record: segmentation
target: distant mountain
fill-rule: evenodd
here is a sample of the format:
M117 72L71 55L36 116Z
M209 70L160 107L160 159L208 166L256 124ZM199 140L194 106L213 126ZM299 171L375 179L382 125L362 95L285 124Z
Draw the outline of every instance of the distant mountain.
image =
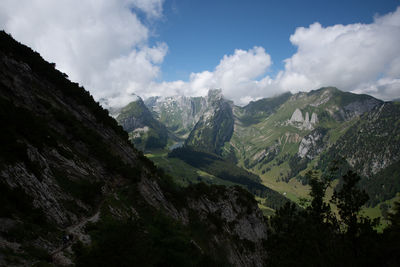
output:
M252 101L242 109L242 113L240 117L241 123L246 124L244 125L258 123L276 111L279 106L288 100L292 95L290 92L272 98L266 98L255 101Z
M394 102L384 102L368 95L360 95L341 91L333 87L326 87L306 93L302 92L296 94L286 93L279 96L254 101L243 107L236 106L230 101L225 99L219 90L211 90L205 101L207 105L185 142L185 146L194 150L216 154L260 176L263 184L284 193L290 192L295 200L305 196L305 186L308 182L305 173L312 168L320 169L326 173L332 163L344 159L346 168L352 168L363 176L362 185L371 192L377 192L377 177L383 177L380 192L369 203L373 205L381 201L393 198L400 189L400 180L389 178L390 174L387 170L397 170L399 154L398 145L400 136L398 124L399 120L398 105ZM382 187L390 187L390 194Z
M400 182L398 176L400 172L400 103L388 102L378 106L372 110L363 114L339 139L322 153L318 162L319 168L325 169L329 162L340 157L344 158L347 165L366 179L362 180L362 185L370 196L370 203L374 205L380 202L394 197L400 190Z
M153 118L153 116L146 106L141 98L137 96L137 98L122 109L116 119L121 126L128 132L129 138L138 149L143 150L150 149L163 148L167 145L168 137L168 132L165 126L160 122Z
M281 185L277 186L277 182L281 181L288 182L295 177L304 184L308 183L304 172L312 168L320 169L326 172L333 161L344 158L348 166L355 170L367 180L373 179L377 176L381 177L386 168L397 166L400 153L398 146L400 135L398 124L400 116L397 105L393 103L386 103L367 95L359 95L341 91L332 87L328 87L306 93L299 93L292 95L288 93L272 98L259 100L251 103L244 107L233 106L234 122L235 124L231 139L226 140L220 151L220 155L237 161L239 165L260 175L265 184L279 190ZM384 178L388 186L398 188L390 194L380 193L378 199L381 201L392 198L400 189L400 182L394 178L390 179ZM197 142L194 146L199 150L204 149L202 138L198 134ZM204 125L217 125L216 133L221 123L211 121ZM375 190L369 186L371 192ZM379 203L375 201L371 204Z
M234 120L232 110L233 103L225 99L222 95L222 91L218 89L208 91L207 102L209 105L196 124L185 142L185 146L189 147L196 150L214 153L218 155L221 153L221 149L225 142L229 141L232 136L233 132Z
M177 136L182 138L186 138L208 106L207 99L203 97L170 96L172 97L152 97L145 100L145 104L152 112L152 114L172 132Z

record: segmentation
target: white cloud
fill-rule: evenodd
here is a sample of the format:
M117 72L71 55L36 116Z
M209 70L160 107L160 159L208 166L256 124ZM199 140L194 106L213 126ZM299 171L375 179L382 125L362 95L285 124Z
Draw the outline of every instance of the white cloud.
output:
M400 96L400 89L398 81L400 77L400 7L395 12L376 18L372 24L365 24L336 25L324 28L319 23L315 23L306 28L298 28L290 38L291 43L299 48L297 52L290 58L285 61L285 68L276 79L282 89L293 91L317 89L322 86L332 85L344 90L370 94L385 99L390 99L394 96Z
M302 91L308 91L325 86L335 86L342 90L370 94L376 97L387 100L400 96L400 7L394 12L377 18L370 24L360 24L338 25L323 27L317 22L312 24L308 27L297 28L295 32L290 38L291 43L297 47L297 52L285 61L285 68L273 78L265 74L272 63L270 57L262 47L255 47L247 51L237 50L231 55L225 55L214 70L191 74L188 82L170 83L164 83L154 86L159 92L163 91L172 94L183 93L187 95L205 95L209 88L222 88L226 97L233 100L238 104L245 104L252 100L263 97L269 97L287 91L295 92Z
M71 79L82 84L98 99L102 97L109 98L114 98L113 102L122 101L126 103L129 99L129 94L136 91L140 92L140 88L144 88L159 75L159 65L162 61L167 51L167 46L163 43L159 44L154 47L148 47L149 30L139 18L135 12L143 12L146 17L154 19L161 17L163 0L93 0L89 1L75 0L23 0L19 1L11 0L1 0L0 5L0 27L11 33L16 39L38 51L46 60L57 63L57 68L68 74Z
M132 3L135 7L141 10L146 13L147 16L151 18L157 18L161 16L162 14L162 10L163 0L133 0Z
M262 47L255 47L246 51L238 49L231 55L225 55L213 71L205 71L198 73L191 73L188 82L179 81L173 82L166 82L159 84L153 84L151 87L151 93L153 96L155 92L171 95L178 94L184 94L190 96L195 96L206 95L210 88L222 88L224 94L228 99L232 99L238 104L244 104L251 100L265 96L265 89L269 90L270 93L275 94L277 88L271 85L272 80L268 77L262 78L272 63L270 55L266 53ZM271 87L266 88L267 84Z
M223 56L219 63L214 69L190 74L187 81L157 82L160 72L160 66L168 50L167 44L161 43L149 48L148 41L152 31L149 22L162 18L162 10L163 0L24 0L1 0L0 5L0 27L11 33L16 39L30 46L42 54L46 60L57 63L57 68L69 75L72 80L81 83L93 94L96 99L107 98L112 106L120 106L129 102L133 93L145 97L159 95L183 95L193 96L206 95L209 88L222 88L226 97L240 104L263 97L269 97L289 90L293 92L310 90L331 85L343 90L370 94L383 99L391 99L400 96L400 7L394 12L375 18L372 24L354 24L323 27L317 22L305 27L297 28L290 38L290 42L297 47L296 53L286 60L284 69L274 77L268 76L268 70L272 63L270 55L261 46L246 50L237 49L232 54Z

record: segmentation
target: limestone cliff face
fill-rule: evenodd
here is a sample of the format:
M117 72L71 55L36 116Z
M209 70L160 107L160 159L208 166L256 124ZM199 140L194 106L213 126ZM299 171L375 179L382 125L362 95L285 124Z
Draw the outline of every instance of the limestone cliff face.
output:
M185 145L201 151L205 151L213 153L220 154L221 149L225 142L228 142L232 136L234 128L234 119L232 109L232 103L223 98L221 89L209 90L207 99L208 105L208 109L203 114L195 126L186 140Z
M302 115L302 111L301 113L300 109L296 108L296 109L293 113L291 117L290 122L303 122L304 120L303 116Z
M266 237L265 221L253 199L239 188L207 188L202 191L196 186L179 190L165 181L166 177L147 159L131 145L125 132L93 99L84 89L66 79L65 75L54 69L54 65L47 63L36 53L16 42L4 32L0 32L0 118L3 126L0 135L0 192L2 203L0 214L0 248L4 256L0 257L0 265L30 265L43 261L61 265L69 265L76 259L72 245L79 240L90 245L90 237L86 229L87 224L102 221L107 216L108 220L122 221L126 220L141 221L145 225L152 222L145 220L147 215L162 213L185 226L198 255L209 254L215 259L220 256L209 251L226 251L224 259L234 266L261 266L266 254L259 246ZM196 225L206 228L202 244L192 232ZM73 237L72 241L61 240L67 234Z
M193 128L201 116L207 108L207 99L204 97L196 97L174 96L168 97L154 97L146 99L145 103L150 110L155 114L159 121L165 124L169 130L173 132L179 136L186 136Z
M317 128L309 134L303 137L300 143L298 151L298 155L301 159L302 158L306 157L311 160L317 156L322 152L325 147L326 143L322 140L325 135L327 130L321 128Z
M295 126L296 128L308 130L312 130L318 122L318 118L317 114L313 112L311 115L311 119L310 121L310 116L308 112L305 113L305 117L303 119L302 111L298 108L296 108L296 109L293 113L289 121L289 124Z

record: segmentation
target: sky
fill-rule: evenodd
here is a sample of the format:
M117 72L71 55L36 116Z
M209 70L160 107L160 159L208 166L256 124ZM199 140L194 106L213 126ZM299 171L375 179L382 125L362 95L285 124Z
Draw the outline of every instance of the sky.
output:
M66 73L72 81L80 83L98 100L105 106L120 107L133 100L135 94L144 98L157 95L166 96L176 95L205 96L210 88L221 88L225 96L241 106L259 98L275 96L284 92L310 91L325 86L335 86L341 90L368 94L386 101L400 97L400 0L349 0L345 1L303 0L125 0L0 0L0 28L11 34L14 38L38 51L47 61L54 62L59 70Z

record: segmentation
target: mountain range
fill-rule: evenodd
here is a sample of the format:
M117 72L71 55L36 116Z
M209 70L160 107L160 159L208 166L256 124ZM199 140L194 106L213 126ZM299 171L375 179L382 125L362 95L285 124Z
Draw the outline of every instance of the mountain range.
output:
M275 97L260 99L242 107L224 98L220 89L209 90L208 96L192 98L180 96L164 98L154 97L145 101L147 113L151 113L155 119L164 124L170 138L167 146L159 146L157 150L145 151L158 165L175 177L187 176L186 183L205 181L212 183L221 183L221 179L210 180L209 177L221 178L216 171L207 172L205 168L199 170L194 161L185 166L181 161L188 163L187 152L178 157L176 153L167 152L181 146L192 153L209 153L230 164L243 169L259 177L260 183L279 192L297 203L308 194L308 183L307 172L314 169L326 175L330 173L333 184L341 183L337 178L347 170L352 169L362 176L361 186L371 195L368 206L378 208L380 204L386 201L392 202L400 188L400 181L398 177L400 170L400 150L398 141L400 137L400 104L395 101L385 102L368 95L362 95L341 91L334 87L325 87L308 93L302 92L294 94L286 93ZM174 171L171 165L186 169L186 173ZM342 170L334 174L329 172L334 167ZM197 155L200 162L203 156Z

